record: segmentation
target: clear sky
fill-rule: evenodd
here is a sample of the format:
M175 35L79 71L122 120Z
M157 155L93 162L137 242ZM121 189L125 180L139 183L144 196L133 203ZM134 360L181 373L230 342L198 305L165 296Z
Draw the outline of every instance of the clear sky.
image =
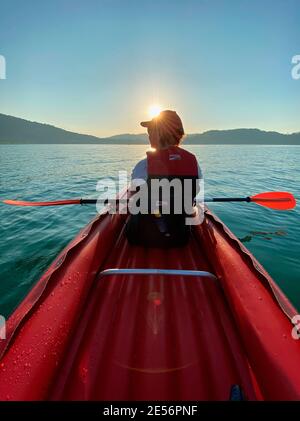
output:
M300 52L300 0L50 0L9 0L0 2L0 55L5 56L7 80L0 80L0 112L51 124L71 130L103 136L121 133L138 133L143 131L137 122L147 118L147 107L153 103L159 103L165 108L176 109L182 118L187 132L200 132L211 129L250 127L287 132L300 131L300 81L291 78L291 58Z

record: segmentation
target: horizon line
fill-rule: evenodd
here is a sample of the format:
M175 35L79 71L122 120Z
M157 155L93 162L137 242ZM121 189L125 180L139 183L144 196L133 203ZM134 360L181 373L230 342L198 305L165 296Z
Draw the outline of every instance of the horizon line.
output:
M106 135L108 136L102 135L93 134L79 131L74 131L74 129L69 129L58 126L52 123L43 122L27 119L29 118L20 117L13 115L0 112L0 115L4 115L4 116L18 119L33 123L50 126L61 130L80 135L87 136L95 137L101 139L106 139L118 136L127 136L125 135L134 136L143 136L143 135L147 136L147 132L133 133L121 133ZM264 129L261 129L257 127L234 127L236 128L222 129L211 129L200 132L195 132L185 133L184 136L201 135L213 131L221 131L244 130L258 130L263 132L270 133L274 132L283 135L287 135L300 134L300 129L297 131L285 132L279 131L272 129L268 130Z

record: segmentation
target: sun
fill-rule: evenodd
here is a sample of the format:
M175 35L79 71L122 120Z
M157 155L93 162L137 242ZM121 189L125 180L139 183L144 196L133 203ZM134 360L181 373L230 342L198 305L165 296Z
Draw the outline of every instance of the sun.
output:
M157 117L160 113L162 111L162 107L161 106L157 104L154 104L150 106L148 110L148 113L151 118Z

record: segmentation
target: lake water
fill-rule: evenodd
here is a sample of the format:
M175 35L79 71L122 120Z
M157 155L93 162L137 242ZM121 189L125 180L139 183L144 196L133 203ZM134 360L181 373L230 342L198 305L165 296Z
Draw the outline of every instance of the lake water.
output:
M117 177L119 169L130 171L136 162L145 156L146 146L102 145L0 145L0 199L51 200L86 197L97 197L96 186L101 177ZM0 314L7 316L26 294L58 253L95 214L95 206L72 206L32 208L8 206L0 203ZM186 148L196 154L204 174L206 197L221 196L248 196L259 192L280 190L293 192L298 200L300 196L300 146L235 146L186 146ZM299 209L283 212L270 210L253 204L240 203L210 204L212 209L244 243L268 271L297 308L300 309L300 238Z

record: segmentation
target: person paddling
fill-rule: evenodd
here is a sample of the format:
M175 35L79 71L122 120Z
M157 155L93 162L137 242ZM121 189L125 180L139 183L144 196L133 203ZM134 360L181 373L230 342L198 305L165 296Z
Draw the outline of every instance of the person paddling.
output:
M130 216L126 229L126 234L130 243L152 247L172 247L183 246L189 241L190 227L187 222L187 217L191 215L195 197L199 190L199 181L202 177L202 172L195 156L180 146L184 136L183 122L175 111L165 110L152 120L140 122L141 126L147 128L150 143L152 150L147 152L147 157L137 163L132 172L132 184L140 186L141 180L147 183L149 198L149 205L147 214L138 213ZM155 181L159 185L158 189L154 189ZM164 195L164 186L166 186L167 194Z

